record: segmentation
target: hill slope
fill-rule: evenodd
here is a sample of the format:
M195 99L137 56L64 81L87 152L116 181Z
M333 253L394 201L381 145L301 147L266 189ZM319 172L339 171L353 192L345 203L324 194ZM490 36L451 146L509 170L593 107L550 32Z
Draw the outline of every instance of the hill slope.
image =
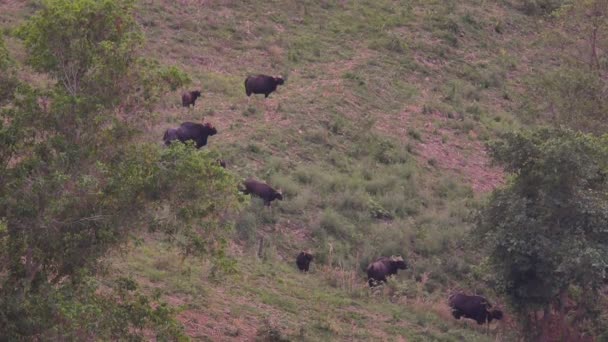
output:
M219 151L228 162L228 169L243 177L254 176L283 189L286 199L268 210L256 199L236 220L236 239L230 248L239 262L240 274L216 279L210 276L210 266L195 259L180 263L174 250L152 240L127 255L114 256L110 262L117 271L133 275L148 288L161 291L170 303L182 307L181 319L192 338L207 340L248 340L260 336L311 340L487 340L479 328L453 320L445 303L448 291L455 288L491 293L479 280L481 269L476 253L465 253L464 239L470 228L469 215L487 193L503 182L502 171L490 165L482 143L499 132L519 125L511 114L517 106L523 77L532 73L540 56L534 45L538 23L507 2L474 0L460 1L331 1L141 0L137 18L147 34L147 54L185 69L204 94L193 109L182 109L178 92L162 100L141 139L159 142L165 129L186 120L206 120L218 127L219 134L211 138L209 148ZM380 291L367 290L362 270L373 257L392 254L403 254L412 266ZM266 100L261 97L246 99L242 82L251 73L283 74L288 81ZM0 3L0 21L4 27L13 26L33 9L20 2ZM295 255L300 249L311 249L317 257L311 274L299 274L293 266ZM507 324L491 329L498 339L509 340ZM13 53L19 58L19 43L8 41Z

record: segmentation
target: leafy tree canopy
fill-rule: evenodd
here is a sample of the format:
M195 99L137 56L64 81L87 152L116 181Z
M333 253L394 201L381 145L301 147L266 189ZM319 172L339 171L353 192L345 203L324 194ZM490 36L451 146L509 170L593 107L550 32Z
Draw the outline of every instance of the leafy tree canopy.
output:
M141 338L144 331L154 331L159 338L182 337L179 327L172 318L172 312L155 298L150 298L139 292L131 279L111 279L102 290L97 283L103 257L146 229L162 232L181 247L184 255L207 255L228 271L234 266L223 250L232 224L225 217L243 201L237 190L237 179L217 165L215 153L197 150L191 145L174 144L170 147L136 141L138 130L156 99L168 90L182 86L190 80L181 70L141 57L142 35L133 17L133 0L44 0L40 11L29 19L17 32L24 41L28 55L28 63L38 71L57 81L42 90L25 84L10 89L10 105L0 108L0 246L0 340L16 340L26 338L74 339L79 340L96 339ZM0 68L11 69L4 46L0 40Z
M571 286L583 289L587 296L593 296L605 280L608 263L608 136L598 137L565 129L541 129L537 131L506 134L503 140L491 145L491 153L494 160L505 167L511 175L508 185L495 192L488 203L479 215L475 234L480 237L482 244L487 250L501 290L521 315L552 305Z

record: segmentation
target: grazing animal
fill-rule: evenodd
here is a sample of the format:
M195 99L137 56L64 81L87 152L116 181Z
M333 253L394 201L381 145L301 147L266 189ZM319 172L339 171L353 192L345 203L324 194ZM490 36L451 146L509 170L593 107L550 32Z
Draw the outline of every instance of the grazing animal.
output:
M184 122L177 128L170 128L165 131L163 138L165 145L169 145L171 141L178 140L182 142L185 142L192 139L196 145L196 149L206 145L208 137L217 134L217 129L209 123L202 124L190 122Z
M407 264L401 256L393 256L389 257L381 257L377 259L373 262L369 264L367 268L368 282L369 286L372 287L376 284L380 282L387 282L387 276L397 274L398 269L403 269L403 270L407 268Z
M226 164L225 160L221 159L217 159L218 164L223 168L226 168Z
M264 205L269 206L272 201L276 199L283 200L283 197L281 192L274 189L265 183L251 179L247 179L244 183L245 189L243 192L246 194L252 194L258 196L264 200Z
M314 259L313 255L307 252L301 251L303 252L300 252L296 259L296 263L298 267L299 270L303 272L308 272L309 270L310 262Z
M467 295L460 293L456 293L449 296L449 305L452 309L452 314L457 320L461 317L469 318L475 320L480 325L487 322L488 324L494 319L498 320L502 319L503 315L502 311L498 310L489 310L492 306L484 297L476 295Z
M194 106L195 104L196 99L201 96L201 92L199 91L189 91L182 94L182 103L183 107L187 107Z
M252 94L264 94L266 99L272 92L276 90L278 85L284 85L284 80L280 77L275 77L264 75L259 75L255 76L251 76L247 77L244 84L245 84L246 95L249 97Z

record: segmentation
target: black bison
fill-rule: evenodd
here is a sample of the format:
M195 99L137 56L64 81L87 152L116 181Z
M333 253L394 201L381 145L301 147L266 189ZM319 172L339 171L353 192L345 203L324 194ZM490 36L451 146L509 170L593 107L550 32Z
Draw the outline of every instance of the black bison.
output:
M456 293L449 296L449 305L452 309L452 314L456 319L460 319L461 316L475 320L479 324L489 323L494 319L499 320L504 316L501 310L489 310L492 306L484 297L475 295L467 295L460 293Z
M182 94L182 103L183 107L187 107L194 106L195 104L196 99L201 96L201 92L199 91L189 91Z
M244 84L245 84L246 95L249 97L252 94L264 94L266 99L272 91L275 91L278 85L284 85L284 80L280 77L275 77L264 75L259 75L255 76L251 76L247 77Z
M296 259L296 263L299 270L303 272L308 272L309 270L310 262L314 259L313 255L307 252L301 251L303 252L300 252Z
M185 142L192 139L196 144L196 149L206 145L208 137L217 134L217 129L209 123L201 124L190 122L184 122L177 128L170 128L165 131L163 138L165 145L169 145L174 140L178 140L182 142Z
M225 160L221 159L217 159L218 164L223 168L226 168L226 164Z
M380 282L387 282L387 276L397 274L398 269L407 269L407 264L401 256L392 256L390 257L381 257L369 264L367 268L368 282L370 287L372 287Z
M247 179L243 184L245 187L244 193L256 195L264 200L264 205L269 206L272 201L276 199L283 200L283 197L280 191L277 191L265 183L251 179Z

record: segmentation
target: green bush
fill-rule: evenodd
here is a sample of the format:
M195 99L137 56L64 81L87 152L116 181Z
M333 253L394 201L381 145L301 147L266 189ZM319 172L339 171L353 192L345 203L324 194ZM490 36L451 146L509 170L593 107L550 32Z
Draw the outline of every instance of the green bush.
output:
M326 209L323 213L320 221L319 226L323 231L332 236L342 239L353 240L356 230L355 226L349 222L346 218L335 211L331 209Z

